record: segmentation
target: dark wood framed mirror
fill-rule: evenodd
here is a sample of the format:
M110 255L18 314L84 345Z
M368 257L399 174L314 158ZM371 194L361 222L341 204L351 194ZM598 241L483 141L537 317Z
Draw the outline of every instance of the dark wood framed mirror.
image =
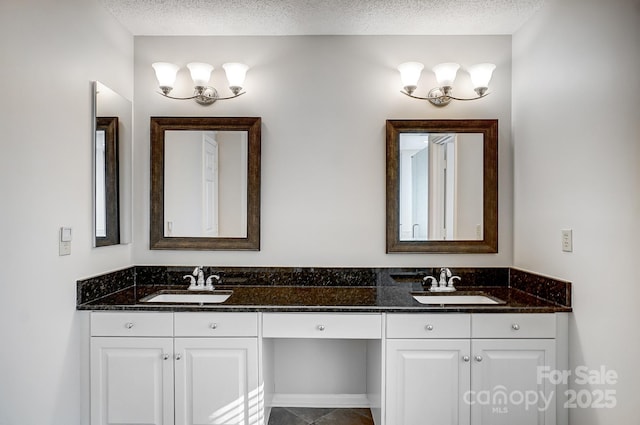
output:
M96 170L95 177L96 182L95 193L96 212L95 221L95 247L120 244L119 195L119 161L118 157L119 147L118 141L119 127L118 117L96 117L95 152L95 166Z
M151 117L150 126L151 156L150 249L219 250L260 250L260 185L261 163L261 117Z
M498 120L386 120L386 253L498 253Z

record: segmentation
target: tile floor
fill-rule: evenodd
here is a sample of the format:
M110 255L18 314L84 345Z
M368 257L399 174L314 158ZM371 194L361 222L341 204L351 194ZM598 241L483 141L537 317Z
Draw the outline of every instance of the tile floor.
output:
M373 425L373 420L369 408L352 408L348 409L340 408L317 408L273 407L269 419L268 425Z

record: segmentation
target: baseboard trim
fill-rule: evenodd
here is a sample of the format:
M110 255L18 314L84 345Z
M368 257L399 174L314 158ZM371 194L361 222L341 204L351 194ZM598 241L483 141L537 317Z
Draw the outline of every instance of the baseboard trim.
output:
M277 394L273 394L270 407L306 407L329 408L367 408L371 406L366 394Z

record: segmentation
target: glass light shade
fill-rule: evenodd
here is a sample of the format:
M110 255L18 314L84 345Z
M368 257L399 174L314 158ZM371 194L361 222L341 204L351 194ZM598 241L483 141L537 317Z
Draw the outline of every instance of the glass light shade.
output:
M214 68L211 64L194 62L187 64L187 68L189 69L193 82L196 87L206 87L209 82L211 73Z
M454 81L456 77L457 72L460 67L460 65L456 63L443 63L433 67L432 70L435 73L437 81L440 87L448 87L452 86Z
M424 69L424 65L422 63L414 62L407 62L400 64L397 68L400 73L401 80L404 87L416 87L422 71Z
M157 62L152 64L153 69L154 68L159 85L161 87L173 88L179 68L177 65L171 63L163 62Z
M229 87L235 87L240 88L243 86L246 75L246 73L249 68L247 65L240 63L226 63L222 65L222 66L225 71L227 79L229 83Z
M496 65L489 63L483 63L470 66L468 70L471 78L474 89L479 88L488 88L488 86L492 76L492 74L496 67Z

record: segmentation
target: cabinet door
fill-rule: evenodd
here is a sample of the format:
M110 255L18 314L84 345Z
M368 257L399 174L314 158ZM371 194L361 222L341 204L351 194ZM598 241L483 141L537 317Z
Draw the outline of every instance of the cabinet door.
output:
M263 395L258 386L257 338L175 338L176 359L175 364L175 399L176 425L255 425L260 423L262 415L259 409L259 398Z
M91 425L173 425L173 338L168 338L92 337L91 343Z
M468 400L472 405L472 424L477 425L555 425L555 395L553 387L547 380L539 378L541 368L548 365L552 370L555 366L555 341L550 339L495 339L479 340L473 339L472 344L473 361L472 372L472 391Z
M469 391L470 379L470 340L410 340L398 339L387 341L386 402L386 423L390 425L469 425L470 417L470 405L463 402L464 395Z

